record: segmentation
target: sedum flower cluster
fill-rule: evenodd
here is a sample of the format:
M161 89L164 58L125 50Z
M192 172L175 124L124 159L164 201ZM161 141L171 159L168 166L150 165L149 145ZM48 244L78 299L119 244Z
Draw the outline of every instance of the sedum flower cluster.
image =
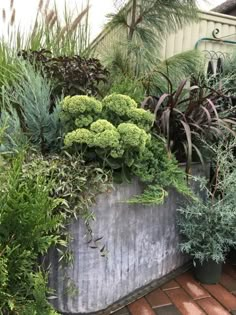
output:
M149 132L154 122L154 117L152 113L143 109L138 108L137 103L132 99L128 96L119 94L113 94L104 98L101 102L92 97L81 95L83 96L67 96L62 102L62 119L64 123L68 123L72 129L76 128L82 128L90 126L92 123L98 119L105 119L112 123L116 128L120 123L127 122L136 124L139 127Z
M125 121L126 122L134 123L139 127L149 132L154 122L154 117L152 113L143 109L137 108L137 103L132 99L129 96L117 94L113 94L104 98L103 103L102 101L103 107L103 111L105 118L117 125Z
M62 108L63 114L62 119L72 126L72 130L66 134L64 142L68 148L75 144L80 145L85 145L89 148L93 148L98 155L103 156L110 157L114 159L122 159L126 165L131 166L137 157L141 155L145 150L147 145L150 141L151 135L146 132L150 130L154 120L153 114L142 109L137 108L137 103L128 96L116 94L113 94L104 98L102 102L98 101L92 97L84 96L80 96L66 97L62 103Z
M152 203L159 203L163 201L167 193L165 187L171 186L177 188L177 190L187 195L191 195L185 183L185 177L183 172L179 171L177 164L172 158L168 156L163 142L152 136L150 131L154 121L154 117L152 113L143 109L138 108L136 102L127 95L113 94L104 98L101 102L92 97L84 96L80 96L66 97L62 103L62 108L64 125L68 126L64 141L66 147L72 147L85 153L88 160L95 159L101 162L103 166L108 166L115 170L114 174L120 173L123 178L128 178L129 174L137 176L140 180L148 185L143 194L133 198L130 202L147 204Z
M71 130L71 129L87 127L96 120L100 117L102 110L102 103L93 97L83 95L78 96L69 96L65 97L61 104L62 110L62 120L68 127L67 129Z
M79 128L73 131L68 133L65 137L64 143L68 148L74 144L86 145L90 148L94 148L97 153L105 156L109 156L115 159L123 159L123 161L126 165L131 166L135 160L135 156L139 156L145 151L147 143L150 142L151 136L142 129L131 123L121 123L116 127L105 119L100 119L90 125L89 129L83 128Z

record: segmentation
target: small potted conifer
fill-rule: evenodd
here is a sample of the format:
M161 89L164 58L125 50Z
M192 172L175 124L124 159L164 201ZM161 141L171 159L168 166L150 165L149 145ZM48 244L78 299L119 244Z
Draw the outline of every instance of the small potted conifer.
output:
M227 144L222 142L217 146L211 146L210 149L213 154L215 175L212 184L208 185L205 178L196 178L204 192L205 198L200 198L182 207L178 211L178 223L182 240L180 245L181 251L192 256L194 265L194 271L196 279L203 283L212 284L219 282L221 273L222 265L231 246L236 245L236 176L236 162L234 156L234 152L236 144L235 140Z

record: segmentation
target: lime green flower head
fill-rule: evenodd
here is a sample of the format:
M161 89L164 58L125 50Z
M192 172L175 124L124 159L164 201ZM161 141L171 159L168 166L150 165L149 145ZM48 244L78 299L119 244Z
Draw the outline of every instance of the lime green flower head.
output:
M80 117L75 120L75 126L79 128L86 127L90 125L93 121L94 120L92 116L90 115L80 115Z
M125 152L125 151L121 144L118 145L118 146L111 151L111 157L116 158L122 158Z
M132 109L137 108L137 103L132 99L128 96L120 94L116 94L114 93L104 98L102 102L105 112L109 113L113 113L118 116L123 116L127 115L128 111Z
M154 115L149 111L142 109L136 108L132 108L134 109L129 110L127 114L130 119L131 122L137 124L138 127L142 128L146 131L150 131L151 128L154 122Z
M94 139L94 146L96 146L105 149L115 148L119 146L119 143L120 135L116 130L112 129L110 130L106 130L100 133L95 134Z
M66 134L64 141L65 146L69 147L73 145L74 143L81 144L87 144L88 146L92 146L93 144L94 137L92 132L87 129L83 128L80 128Z
M106 120L102 119L101 119L97 120L98 121L92 123L90 129L92 131L96 133L100 133L106 130L116 130L116 127L111 123Z
M87 96L83 95L76 95L76 96L69 97L71 96L64 97L66 98L62 101L62 107L63 111L67 112L74 116L89 112L97 113L101 113L102 109L102 103L94 98L92 97Z
M145 145L150 141L150 135L149 135L142 129L131 123L123 123L119 125L117 129L120 134L121 138L121 141L125 147L136 148L140 151L144 150L145 149Z

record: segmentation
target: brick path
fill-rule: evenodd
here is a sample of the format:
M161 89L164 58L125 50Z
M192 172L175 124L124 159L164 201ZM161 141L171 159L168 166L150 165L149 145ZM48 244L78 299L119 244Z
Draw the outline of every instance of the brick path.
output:
M215 285L201 285L193 278L191 270L179 276L142 298L113 314L114 315L194 315L201 315L205 314L212 315L236 315L236 266L226 265L224 267L222 276L219 284Z

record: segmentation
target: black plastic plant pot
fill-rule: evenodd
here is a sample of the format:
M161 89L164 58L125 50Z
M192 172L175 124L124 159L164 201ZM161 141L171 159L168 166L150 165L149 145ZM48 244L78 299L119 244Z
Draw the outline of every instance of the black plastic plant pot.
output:
M195 278L202 283L207 284L215 284L219 282L221 276L222 270L222 263L217 263L214 261L210 259L211 260L205 261L202 264L201 262L196 260L195 262L194 273Z

